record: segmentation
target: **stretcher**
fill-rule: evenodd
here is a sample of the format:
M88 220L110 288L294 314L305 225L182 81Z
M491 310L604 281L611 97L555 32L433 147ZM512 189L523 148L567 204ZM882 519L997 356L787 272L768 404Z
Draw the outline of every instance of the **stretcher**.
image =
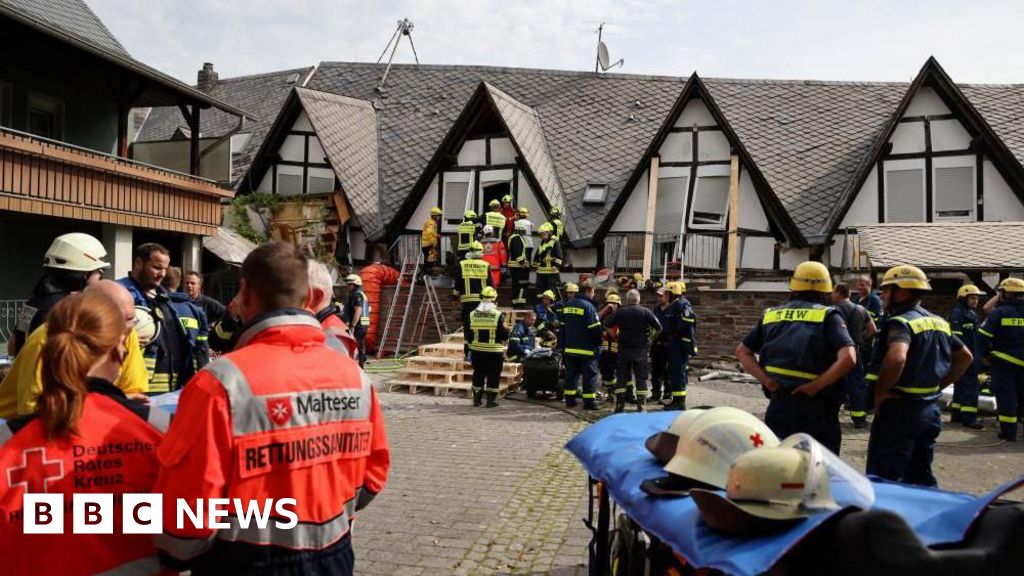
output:
M699 510L690 498L652 499L639 488L643 480L665 475L662 468L644 447L644 441L652 434L666 430L677 414L667 413L621 414L608 417L588 427L565 446L582 463L598 492L598 510L592 554L591 574L609 574L609 528L613 503L647 535L667 545L693 568L707 568L744 576L764 573L781 561L787 554L831 519L850 510L838 510L816 514L782 532L760 537L729 537L713 531L701 519ZM982 496L909 486L872 478L876 499L872 510L889 511L902 518L925 547L953 546L963 541L974 523L999 496L1024 484L1023 475Z

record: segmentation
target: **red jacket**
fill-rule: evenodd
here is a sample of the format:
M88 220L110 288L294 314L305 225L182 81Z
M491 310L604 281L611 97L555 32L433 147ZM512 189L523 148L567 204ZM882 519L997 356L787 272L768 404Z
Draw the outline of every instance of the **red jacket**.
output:
M483 253L482 260L488 262L492 281L492 286L496 288L500 285L501 275L501 268L507 264L508 257L504 242L500 241L490 243L483 243L484 248Z
M253 560L268 561L260 570L278 570L335 546L348 533L359 501L384 489L390 465L390 453L380 407L370 381L355 361L325 346L325 333L313 316L296 310L277 310L255 320L239 338L237 349L212 363L189 382L181 396L175 418L158 454L162 468L154 489L165 497L165 532L156 543L177 569L182 566L227 567L238 573L256 572ZM246 529L235 514L227 516L228 529L196 528L189 522L183 530L175 527L174 501L181 497L194 507L197 498L241 498L244 505L256 505L263 511L268 499L294 498L298 525L292 530L281 528L273 520L261 529L252 524ZM271 505L271 517L283 518ZM261 547L266 553L254 553L253 546Z
M503 204L500 212L505 216L506 219L503 234L503 238L506 238L514 232L514 226L518 216L517 210L510 205L507 206Z
M358 349L358 343L355 339L349 332L346 323L342 320L338 314L332 312L326 315L318 314L317 316L325 333L336 338L347 352L348 357L355 359ZM337 310L332 305L331 310Z
M113 512L113 534L73 534L71 505L74 493L146 493L151 491L159 466L156 453L162 436L154 427L111 398L99 393L91 393L86 396L79 424L80 435L49 441L45 437L42 420L33 419L0 446L0 565L4 574L83 575L133 568L140 574L159 572L157 552L150 535L122 535L122 508L116 499ZM67 507L64 513L64 534L23 534L22 497L25 492L63 493ZM2 437L10 430L5 424Z

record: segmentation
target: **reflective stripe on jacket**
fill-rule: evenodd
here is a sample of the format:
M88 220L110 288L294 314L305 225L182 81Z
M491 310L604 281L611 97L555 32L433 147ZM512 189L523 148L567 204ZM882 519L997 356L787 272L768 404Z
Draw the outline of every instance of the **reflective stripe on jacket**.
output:
M825 319L830 315L839 313L838 309L800 300L792 300L783 305L767 309L762 316L760 328L763 334L763 344L758 352L760 365L774 380L784 387L795 387L812 381L829 368L837 356L830 348L824 334Z
M463 251L468 251L472 242L475 240L477 230L477 226L476 222L469 220L465 220L459 224L457 228L458 250Z
M481 293L484 287L489 285L489 263L480 259L467 259L460 262L458 276L456 280L454 289L456 294L460 296L460 302L465 303L479 302Z
M485 310L478 308L470 313L470 330L468 346L472 350L482 352L505 353L505 343L508 339L508 332L504 325L503 315L499 309L491 307Z
M888 317L883 322L874 348L867 376L867 381L877 381L880 368L889 347L888 334L894 322L905 326L911 331L911 340L904 367L899 379L893 386L892 390L905 397L932 399L939 397L939 382L949 371L952 364L952 336L950 326L946 320L930 313L920 306L915 306L905 311Z
M978 332L981 338L982 350L987 353L993 358L1019 369L1024 369L1024 302L1019 295L1018 299L1002 303L988 316Z
M562 254L560 245L554 238L551 238L541 243L535 258L538 267L537 274L559 274L562 263Z
M563 322L564 346L564 353L567 355L589 357L596 357L601 345L602 333L601 323L598 319L596 308L590 300L584 296L577 296L560 307L558 313Z

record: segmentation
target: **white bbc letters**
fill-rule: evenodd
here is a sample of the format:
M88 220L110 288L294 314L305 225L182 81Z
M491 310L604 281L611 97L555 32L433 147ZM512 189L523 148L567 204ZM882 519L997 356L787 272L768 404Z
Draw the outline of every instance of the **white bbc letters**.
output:
M24 519L24 534L62 534L64 530L64 515L63 494L32 493L25 493L23 501Z
M113 494L85 493L74 493L73 498L73 532L81 534L113 534L115 509L114 510Z
M122 514L123 512L122 531L126 534L160 534L163 530L163 500L161 494L131 494L125 493L123 497Z

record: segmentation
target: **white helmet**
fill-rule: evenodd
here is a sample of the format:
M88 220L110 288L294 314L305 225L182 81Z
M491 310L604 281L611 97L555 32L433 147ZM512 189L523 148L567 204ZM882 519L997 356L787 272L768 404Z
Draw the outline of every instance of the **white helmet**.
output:
M91 272L109 267L111 264L102 260L107 254L103 244L93 236L83 233L68 233L55 238L45 254L43 266L49 268L82 272Z
M743 535L760 533L769 530L780 522L791 522L808 516L818 510L838 509L839 505L832 499L829 479L823 459L817 454L786 445L745 452L738 457L729 472L725 496L709 490L693 489L691 494L699 508L706 523L714 529L731 534Z
M345 284L353 284L357 286L362 286L362 282L361 277L355 274L349 274L345 279Z
M483 236L487 237L489 236L493 236L494 234L494 230L493 226L489 225L485 225L482 230Z
M679 439L675 456L665 465L664 470L672 474L720 488L725 488L730 467L741 454L756 448L779 446L779 441L775 434L758 418L740 409L729 407L716 407L706 411L686 426Z
M149 308L141 306L135 306L135 324L134 329L138 335L140 344L143 348L158 338L161 328L161 324Z
M514 226L516 230L522 233L530 233L532 230L532 223L527 219L523 218L515 221Z
M707 412L707 409L691 408L680 413L673 421L667 431L657 433L649 437L645 444L646 448L663 466L673 459L676 453L680 437L691 424L700 416Z

